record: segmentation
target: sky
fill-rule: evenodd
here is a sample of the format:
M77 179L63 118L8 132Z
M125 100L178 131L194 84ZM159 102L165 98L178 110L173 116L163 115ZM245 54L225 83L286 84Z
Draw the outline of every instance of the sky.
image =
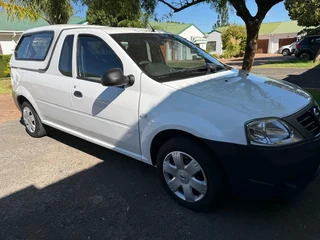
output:
M173 14L172 18L167 19L171 21L176 21L186 23L193 23L203 31L206 32L211 31L213 26L217 19L215 9L211 9L209 5L204 3L188 8L177 13ZM265 22L288 21L290 20L288 13L284 6L284 2L280 2L280 3L274 6L268 13L264 21ZM155 11L158 19L159 17L160 19L170 12L170 8L161 3L159 3ZM257 8L254 0L247 0L247 7L253 16L257 12ZM235 10L230 16L229 23L234 23L243 24L243 20L236 15ZM76 15L84 17L86 12L86 7L80 6L75 6L75 10Z

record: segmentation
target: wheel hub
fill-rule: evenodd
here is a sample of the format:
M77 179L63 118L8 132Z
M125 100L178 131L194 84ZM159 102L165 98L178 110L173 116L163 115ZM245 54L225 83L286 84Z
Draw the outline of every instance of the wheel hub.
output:
M205 174L199 163L193 158L189 155L183 152L175 151L168 154L165 159L163 163L163 175L167 184L170 189L176 196L185 201L190 202L196 202L202 199L206 195L207 191L207 182Z

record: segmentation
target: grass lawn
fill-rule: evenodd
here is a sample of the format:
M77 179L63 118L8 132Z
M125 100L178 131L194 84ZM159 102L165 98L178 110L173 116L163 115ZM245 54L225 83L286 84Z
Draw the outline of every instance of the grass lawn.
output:
M274 62L266 63L262 65L257 66L254 68L320 68L320 63L314 63L313 61L309 61L291 60L293 61L288 61Z
M309 93L313 95L316 101L320 104L320 89L306 89Z
M11 92L11 83L10 79L6 78L7 79L0 79L0 95L6 94L10 94Z

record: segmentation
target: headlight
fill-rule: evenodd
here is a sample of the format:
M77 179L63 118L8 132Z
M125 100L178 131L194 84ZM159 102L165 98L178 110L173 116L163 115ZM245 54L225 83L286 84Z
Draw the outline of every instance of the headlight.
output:
M275 118L271 119L264 119L256 120L251 122L246 125L247 134L249 142L253 145L268 146L274 146L285 145L294 143L304 140L300 133L293 128L289 127L284 121Z

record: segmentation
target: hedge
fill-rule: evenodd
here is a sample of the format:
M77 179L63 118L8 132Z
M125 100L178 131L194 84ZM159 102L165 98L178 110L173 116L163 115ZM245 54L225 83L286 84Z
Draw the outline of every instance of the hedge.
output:
M9 64L11 56L12 55L0 55L0 78L10 77L8 76L10 76L10 68Z

